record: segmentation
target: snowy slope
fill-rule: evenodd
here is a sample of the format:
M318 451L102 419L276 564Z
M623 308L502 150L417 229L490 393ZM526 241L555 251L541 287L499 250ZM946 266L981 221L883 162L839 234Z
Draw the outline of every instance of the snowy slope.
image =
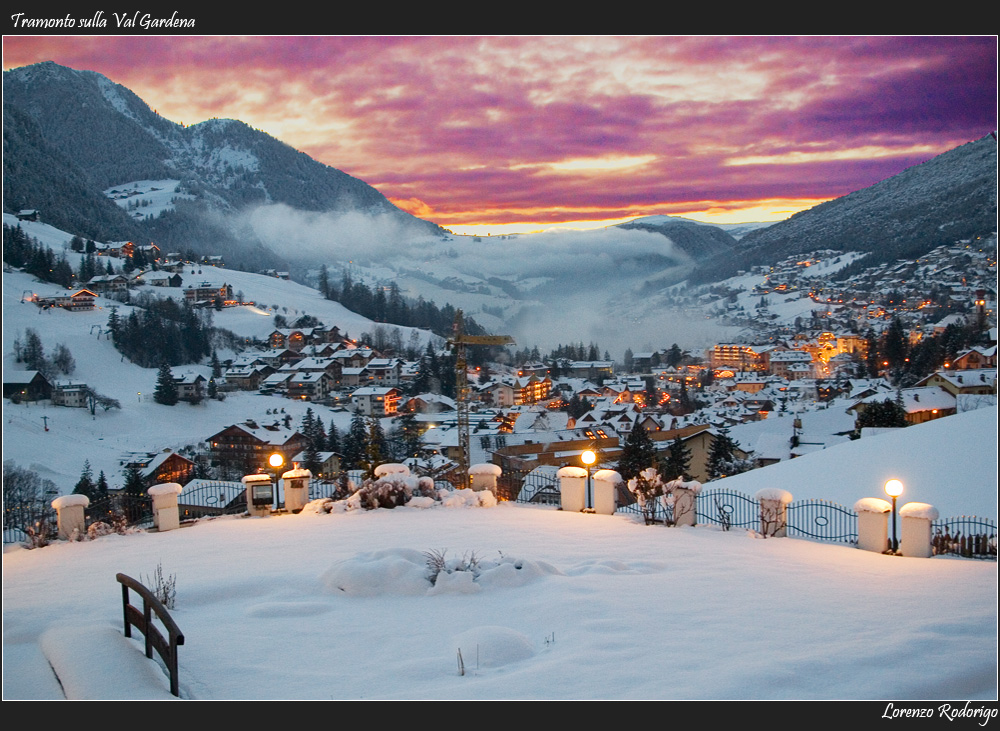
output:
M996 406L954 415L925 423L844 443L747 473L723 479L711 484L751 493L765 486L779 487L792 493L795 499L818 499L831 500L851 508L858 499L865 497L886 498L882 488L888 479L896 478L904 482L905 490L898 503L923 502L936 506L942 518L963 515L973 515L997 520L997 459L998 413ZM809 434L810 418L823 418L825 411L803 414L805 434ZM735 429L730 434L747 447L752 447L751 441ZM780 420L787 424L790 436L791 418Z
M165 534L141 533L4 553L4 699L60 697L47 665L82 668L73 678L92 677L90 685L74 685L75 694L122 692L138 681L134 670L124 679L119 642L100 655L75 645L52 645L59 633L121 631L121 594L114 573L149 577L159 564L177 579L177 609L172 613L186 637L179 654L181 695L194 699L684 699L996 699L996 563L948 558L902 558L794 539L752 539L744 532L645 526L626 517L590 515L505 503L492 508L444 507L209 520ZM485 570L477 582L467 572L443 576L433 589L425 578L424 553L433 549L455 558L475 552ZM137 697L163 697L166 679L134 691ZM464 659L465 675L458 674L458 653Z
M227 426L251 418L263 419L267 410L285 409L297 425L309 407L328 424L332 418L343 431L349 426L350 414L277 397L240 392L230 393L224 402L206 400L196 407L181 403L172 407L155 404L151 397L156 379L156 369L138 367L124 360L104 334L111 306L118 307L120 316L128 313L131 307L100 297L93 311L68 312L60 309L39 310L34 304L21 301L25 294L51 295L61 291L56 285L40 283L22 272L3 272L3 370L22 370L13 357L13 342L30 328L38 332L49 355L58 343L68 346L77 366L69 378L87 383L101 394L117 399L123 408L91 415L87 409L52 406L47 402L15 405L4 399L3 457L52 480L63 493L71 491L88 459L96 476L102 469L113 486L121 483L121 457L130 452L177 449L196 444ZM315 290L293 282L265 276L210 267L197 267L182 274L186 285L198 280L229 284L260 306L228 308L214 314L214 324L248 338L264 338L274 329L274 315L283 313L289 320L306 313L357 338L376 324L323 297ZM44 224L22 224L25 231L61 253L70 236ZM182 289L145 287L157 295L183 299ZM208 365L178 366L209 377ZM68 251L67 256L76 269L80 255ZM431 335L418 330L421 347ZM234 353L222 350L219 358L231 357ZM410 331L402 327L405 343Z

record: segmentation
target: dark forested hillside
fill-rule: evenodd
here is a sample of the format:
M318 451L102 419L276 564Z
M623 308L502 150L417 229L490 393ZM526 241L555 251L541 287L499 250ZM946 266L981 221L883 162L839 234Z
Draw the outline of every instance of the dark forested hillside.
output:
M232 230L233 223L213 214L237 214L247 207L267 203L283 203L297 210L351 212L391 215L428 234L442 233L440 228L398 209L373 187L341 171L321 163L258 130L236 120L211 120L187 127L162 118L135 94L95 72L75 70L47 62L4 72L4 211L39 208L45 220L66 230L105 241L128 238L158 240L175 249L227 255L228 260L259 259L265 248L249 230ZM195 195L196 202L153 221L133 221L102 193L108 188L137 180L179 179L185 193ZM246 246L245 257L236 251Z
M872 186L796 214L787 220L747 234L736 251L715 256L701 263L693 275L694 281L707 282L734 275L737 270L778 260L794 254L824 249L867 252L863 265L873 265L901 258L915 258L940 245L996 232L997 206L997 145L995 136L990 135L945 153Z

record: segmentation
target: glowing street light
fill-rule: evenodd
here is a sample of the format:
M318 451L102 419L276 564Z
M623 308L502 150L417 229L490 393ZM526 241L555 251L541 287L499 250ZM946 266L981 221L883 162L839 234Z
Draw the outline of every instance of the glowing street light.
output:
M898 552L897 526L897 499L903 492L903 483L897 479L890 479L885 483L884 488L885 493L892 498L893 529L892 553Z
M591 450L586 450L581 455L581 460L585 466L587 473L586 498L586 510L593 510L591 474L590 468L595 463L597 458L595 452Z
M278 475L284 463L284 458L282 454L278 452L273 452L268 458L268 464L272 470L274 505L274 509L278 510L280 506L278 494Z

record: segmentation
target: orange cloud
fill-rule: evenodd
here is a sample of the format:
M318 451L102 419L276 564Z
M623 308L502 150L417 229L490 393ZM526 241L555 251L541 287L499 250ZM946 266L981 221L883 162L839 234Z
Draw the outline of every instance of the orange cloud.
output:
M415 216L423 218L427 218L433 215L434 209L423 201L414 197L406 199L396 198L389 198L389 201L399 208Z

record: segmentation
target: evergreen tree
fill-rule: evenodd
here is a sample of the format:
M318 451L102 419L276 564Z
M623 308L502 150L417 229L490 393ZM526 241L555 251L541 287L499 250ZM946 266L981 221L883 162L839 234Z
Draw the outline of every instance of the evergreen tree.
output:
M345 469L358 469L363 467L367 443L368 433L363 415L359 412L355 412L349 429L343 440L343 458L342 463Z
M637 476L644 469L653 466L656 460L656 451L655 446L646 429L640 424L636 424L629 434L623 447L616 469L623 479L627 480Z
M146 490L145 480L143 477L139 468L133 466L131 467L126 467L123 471L124 482L123 491L127 496L138 497L145 496Z
M413 413L407 411L400 416L397 422L402 455L404 458L415 457L420 455L422 448L422 443L420 427Z
M744 472L748 467L745 460L738 458L736 451L740 446L730 438L728 429L722 428L714 438L710 449L706 467L708 479L711 480Z
M901 394L898 394L896 400L875 401L867 404L856 420L856 430L865 427L907 427L905 407L901 404Z
M108 491L109 487L104 471L102 470L99 474L98 479L96 485L96 490L99 497L106 496Z
M95 495L95 485L93 481L92 469L89 460L86 460L84 466L81 476L74 488L73 493L85 495L92 500Z
M44 348L39 335L33 328L27 328L25 335L25 343L22 352L22 359L27 370L33 370L44 371L46 367L46 362Z
M685 445L682 439L678 436L673 441L667 453L667 459L660 464L660 472L661 476L664 480L671 481L678 478L687 479L689 475L691 452Z
M165 361L159 368L158 375L154 392L154 402L165 405L175 405L179 400L177 387L174 381L170 366Z
M327 441L326 450L340 454L342 449L340 437L335 421L331 419L329 429L327 433Z
M384 462L388 451L386 438L379 419L372 417L368 421L367 443L365 449L365 460L368 472L372 473L375 467Z

